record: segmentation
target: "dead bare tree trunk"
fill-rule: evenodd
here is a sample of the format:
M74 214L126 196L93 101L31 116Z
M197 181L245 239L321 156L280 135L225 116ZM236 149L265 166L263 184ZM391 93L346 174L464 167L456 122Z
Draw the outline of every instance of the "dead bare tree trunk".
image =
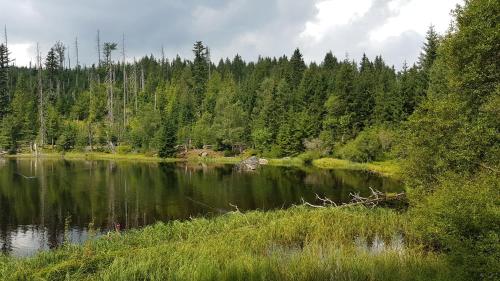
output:
M144 70L142 66L141 67L141 89L142 93L144 91L144 87L145 85L144 86L145 81L144 81L145 79L144 74Z
M133 79L134 95L135 102L134 100L134 106L136 114L137 114L138 106L138 92L137 69L137 64L134 57Z
M75 39L75 43L76 61L76 73L75 77L76 81L75 80L76 89L80 88L79 87L79 58L78 41L78 37L76 37Z
M98 67L102 66L101 65L101 58L100 41L100 32L98 28L97 33L97 45L98 61Z
M44 144L45 130L44 109L43 85L42 80L42 60L40 52L39 44L37 43L37 53L38 75L38 83L39 105L39 112L40 130L39 135L40 133L40 138L41 146L45 145ZM38 156L38 151L37 154Z
M127 93L127 82L126 84L127 78L126 72L125 53L125 37L123 33L122 44L122 54L123 74L123 124L124 132L126 127L127 122L126 113Z

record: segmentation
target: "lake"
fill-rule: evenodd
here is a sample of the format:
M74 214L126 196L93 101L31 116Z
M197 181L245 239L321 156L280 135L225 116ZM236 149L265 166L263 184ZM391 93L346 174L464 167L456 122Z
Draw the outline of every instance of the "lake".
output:
M86 161L19 159L0 159L0 246L3 253L15 256L28 256L40 251L60 246L66 236L71 242L80 243L87 239L89 230L99 233L140 227L160 221L182 220L200 216L212 216L235 210L235 205L240 211L257 210L269 210L289 207L294 204L302 204L302 199L317 204L316 195L327 197L339 203L350 201L350 193L358 192L362 195L370 195L369 187L388 192L400 191L402 187L399 182L362 171L334 170L325 170L308 167L291 167L261 166L257 171L245 172L236 170L233 165L178 163L141 163L121 161Z

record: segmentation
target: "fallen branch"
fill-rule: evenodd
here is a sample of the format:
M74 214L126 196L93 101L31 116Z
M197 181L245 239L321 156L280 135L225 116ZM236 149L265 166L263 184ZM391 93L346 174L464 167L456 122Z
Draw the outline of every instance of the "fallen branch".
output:
M338 207L347 207L359 205L374 207L381 203L391 201L399 200L403 200L407 195L403 192L395 194L388 194L375 190L370 187L371 195L367 197L363 197L358 194L360 193L350 193L351 198L352 196L351 202L339 205L332 200L328 198L322 198L316 194L316 199L321 201L322 205L316 205L306 202L302 197L302 205L315 208Z
M240 211L237 205L235 205L231 203L229 203L230 206L234 208L235 208L236 213L237 212L241 212Z
M314 205L306 201L302 198L301 197L302 205L303 205L315 208L326 208L327 206L318 205Z
M228 211L223 209L217 208L196 200L190 197L186 196L185 197L185 198L194 203L199 205L216 211L223 214L226 213L228 213Z
M14 173L26 179L35 179L38 177L34 176L26 176L20 173L20 172L16 172Z

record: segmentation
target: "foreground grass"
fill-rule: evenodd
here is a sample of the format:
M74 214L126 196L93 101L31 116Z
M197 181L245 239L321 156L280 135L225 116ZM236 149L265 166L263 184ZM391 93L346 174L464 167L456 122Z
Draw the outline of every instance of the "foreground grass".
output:
M374 162L368 163L360 163L352 162L348 160L337 159L333 158L320 158L322 159L317 159L312 162L314 166L325 169L340 169L359 170L363 170L373 172L387 177L398 178L400 177L400 168L399 164L395 161Z
M82 246L67 245L58 250L41 253L33 257L24 259L0 258L0 280L456 280L442 257L432 253L426 253L418 243L412 239L408 232L410 228L405 216L390 210L357 208L353 209L307 209L303 207L295 207L290 209L270 212L231 213L211 219L196 219L184 222L159 223L155 225L123 234L114 233L87 242Z

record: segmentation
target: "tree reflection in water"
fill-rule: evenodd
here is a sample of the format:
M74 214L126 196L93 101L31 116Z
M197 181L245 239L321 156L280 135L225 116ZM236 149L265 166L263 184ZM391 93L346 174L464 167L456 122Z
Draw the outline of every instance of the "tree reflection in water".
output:
M298 168L265 166L254 172L238 172L230 165L223 165L119 162L111 161L80 161L23 159L9 160L2 159L0 163L0 243L2 252L20 256L29 255L38 250L56 247L64 241L65 221L69 217L68 233L71 241L77 243L87 239L88 227L92 221L99 234L114 229L119 225L121 229L135 228L161 221L167 221L198 216L209 216L234 209L229 204L236 205L242 211L258 209L263 210L281 208L300 203L302 198L310 202L315 202L315 194L341 202L348 201L350 192L369 194L369 186L384 191L397 191L401 189L399 182L358 171L332 171L309 168Z

